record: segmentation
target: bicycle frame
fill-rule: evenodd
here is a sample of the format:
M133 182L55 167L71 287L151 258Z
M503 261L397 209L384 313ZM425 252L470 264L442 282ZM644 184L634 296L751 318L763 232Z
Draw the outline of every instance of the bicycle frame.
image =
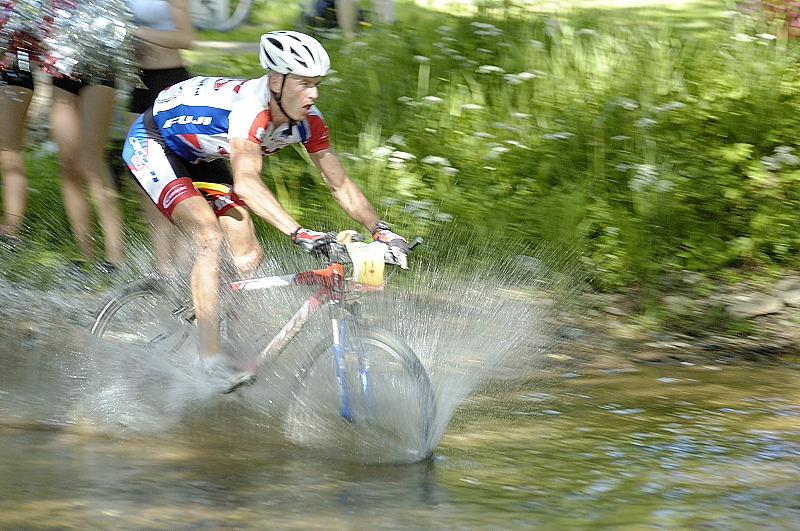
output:
M234 291L269 289L294 285L309 285L318 286L317 290L305 301L264 349L259 352L255 360L247 369L255 370L271 358L275 360L319 308L327 304L341 304L349 288L360 291L379 291L384 286L366 285L346 279L342 263L332 263L325 268L293 274L273 276L230 283L229 287ZM340 415L347 420L353 420L344 370L344 356L348 347L345 320L332 316L331 321L333 338L332 351L339 388L340 404ZM369 363L359 350L359 380L362 393L369 393Z

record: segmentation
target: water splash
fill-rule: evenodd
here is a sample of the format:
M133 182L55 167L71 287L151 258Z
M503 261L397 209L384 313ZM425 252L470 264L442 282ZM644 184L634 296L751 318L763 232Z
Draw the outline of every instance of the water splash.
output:
M416 462L433 453L457 407L480 384L508 371L544 363L540 353L554 342L558 311L577 300L576 289L580 282L573 256L562 248L505 249L501 257L494 248L481 257L457 247L454 242L438 239L437 247L415 254L412 272L396 274L388 291L359 301L370 325L392 331L414 350L428 374L434 395L434 406L420 400L414 381L393 376L389 368L374 367L372 373L390 392L374 395L372 406L355 411L365 422L349 422L340 416L333 371L323 371L328 377L297 379L297 361L315 351L330 325L323 319L312 321L284 354L259 374L259 384L230 395L220 395L219 382L211 381L197 364L194 334L175 352L102 342L86 332L104 294L66 287L41 291L18 284L6 286L2 313L12 322L35 329L36 343L17 351L16 365L25 375L38 374L35 384L2 386L17 396L14 407L0 413L7 418L13 408L16 416L83 425L119 436L166 434L189 430L217 430L229 433L282 434L285 440L326 456L366 463ZM277 331L309 293L290 289L247 293L236 301L240 311L228 314L225 324L228 350L240 361L252 358L257 346ZM285 244L269 245L261 275L309 269L318 264ZM133 246L128 267L119 275L119 283L141 276L152 261L144 246Z

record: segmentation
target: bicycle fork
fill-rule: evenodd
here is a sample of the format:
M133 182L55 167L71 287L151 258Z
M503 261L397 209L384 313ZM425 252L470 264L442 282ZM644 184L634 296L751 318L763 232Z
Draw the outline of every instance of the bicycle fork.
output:
M353 347L348 345L349 338L347 332L346 320L331 318L332 325L333 341L332 350L333 358L339 390L339 415L351 422L355 420L351 408L350 397L347 380L347 371L345 365L345 358L348 352L352 353ZM369 395L369 361L366 356L363 348L355 347L358 358L359 382L359 390L363 398Z

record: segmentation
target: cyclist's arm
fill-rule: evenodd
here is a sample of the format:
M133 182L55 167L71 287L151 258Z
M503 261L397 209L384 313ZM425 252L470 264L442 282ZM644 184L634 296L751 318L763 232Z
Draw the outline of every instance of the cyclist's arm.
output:
M249 140L233 138L230 142L230 158L234 182L233 188L235 193L241 198L254 213L277 228L286 235L291 235L300 225L283 208L261 179L261 174L263 162L260 145Z
M336 201L351 218L359 222L370 231L379 219L373 208L358 186L346 173L337 156L328 148L308 155L322 174L323 179Z
M133 35L140 40L165 48L174 49L188 49L192 46L193 32L193 28L190 17L188 4L187 0L169 0L170 9L170 13L175 26L175 30L159 30L142 26L137 26L134 30Z

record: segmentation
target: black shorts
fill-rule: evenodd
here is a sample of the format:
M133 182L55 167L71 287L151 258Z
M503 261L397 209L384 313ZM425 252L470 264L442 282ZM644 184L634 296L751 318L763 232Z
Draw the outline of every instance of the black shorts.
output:
M105 80L101 80L98 82L90 82L74 80L74 79L66 77L54 77L52 83L54 87L57 87L78 96L80 90L91 85L109 86L107 87L115 88L115 79Z
M135 88L132 94L129 109L132 113L141 114L153 105L158 94L163 90L168 87L192 77L190 73L183 67L163 69L143 69L140 73L140 78L146 88Z
M18 60L13 62L11 66L6 69L0 70L0 76L6 85L19 87L34 90L34 83L33 76L29 68L25 69L20 68L19 62Z

